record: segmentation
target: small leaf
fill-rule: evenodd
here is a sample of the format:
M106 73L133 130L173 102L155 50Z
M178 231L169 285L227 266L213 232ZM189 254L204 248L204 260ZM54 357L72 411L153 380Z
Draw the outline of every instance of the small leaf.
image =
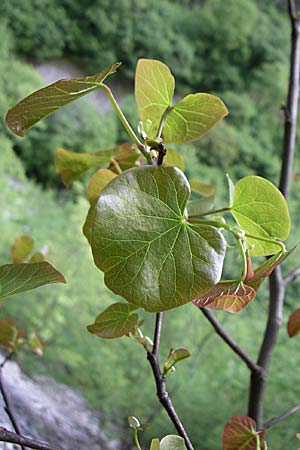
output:
M228 183L229 195L229 207L232 207L234 200L234 191L235 187L233 182L229 174L226 174L227 179Z
M163 129L162 136L164 143L182 143L196 140L205 134L221 119L228 114L228 110L222 101L218 97L208 94L199 93L195 94L191 94L185 97L173 107L170 110L167 116Z
M203 182L197 179L193 179L189 180L191 191L206 197L213 197L214 195L214 186L211 184Z
M185 166L184 161L182 157L179 152L178 153L175 149L169 148L168 147L166 155L164 159L165 164L171 166L176 167L183 171L185 170Z
M132 416L128 416L128 422L131 428L137 429L140 428L140 423L138 419L136 417Z
M290 218L286 202L280 191L270 182L258 176L249 176L242 179L236 184L234 192L234 201L231 210L233 215L237 222L247 233L264 238L276 238L283 241L288 237L290 230ZM249 245L254 247L250 249L251 256L265 256L277 253L279 248L277 245L257 240L250 238L246 238Z
M38 122L64 106L102 86L103 81L111 74L117 70L121 63L115 63L96 75L79 78L69 79L63 79L56 82L33 93L18 103L18 104L8 111L6 118L7 124L11 131L17 135L23 137L30 128Z
M55 162L56 170L65 185L68 186L74 181L79 178L82 174L92 167L98 166L101 164L110 162L112 157L114 156L118 149L113 149L103 150L92 153L79 153L66 150L62 148L57 148L55 155Z
M172 357L175 363L176 362L189 358L191 356L190 352L187 349L181 348L179 349L177 349L172 352Z
M267 259L260 265L254 270L254 275L251 279L247 280L246 284L250 286L257 291L262 283L273 271L280 264L295 250L297 246L294 246L291 250L284 252L280 252Z
M141 154L132 144L128 143L124 143L117 147L116 152L114 156L114 159L118 164L122 171L124 171L136 165L139 165L138 161L141 156ZM116 173L116 169L113 163L111 163L109 167L109 170Z
M184 439L181 437L173 435L168 435L163 438L160 443L160 450L187 450L186 447Z
M214 197L203 197L201 198L194 199L188 201L187 206L188 215L189 217L193 217L200 216L212 210L214 205Z
M155 439L152 439L151 443L150 450L160 450L160 446L159 439L157 438L153 438Z
M151 124L151 125L147 132L149 138L155 138L158 131L160 122L163 115L171 104L175 87L175 81L168 67L160 61L148 59L140 59L137 65L135 79L135 96L141 120L145 125L148 120Z
M13 319L1 319L0 322L0 345L1 345L8 349L13 350L15 347L16 341L18 337L18 331L15 325L16 321Z
M105 283L113 292L124 297L128 301L153 313L177 307L190 301L213 286L220 279L225 250L225 241L223 235L217 228L204 224L193 224L186 221L184 211L190 193L188 183L183 173L177 168L163 166L159 167L148 166L129 169L111 181L103 190L94 211L90 213L85 225L85 232L90 240L95 263L105 274Z
M29 263L9 264L0 266L0 300L11 295L33 289L46 284L57 283L66 283L66 281L62 274L53 266L47 262L42 262L38 263Z
M25 235L23 236L17 237L14 241L11 250L11 256L14 263L18 263L26 261L32 251L34 245L34 241L33 240L30 236Z
M41 252L35 252L30 258L30 260L28 262L32 263L41 262L46 260L46 255Z
M287 327L288 336L291 338L296 336L300 336L300 309L295 309L291 314L288 320Z
M42 356L44 353L44 347L45 347L43 342L35 332L33 332L29 335L28 340L28 342L29 346L33 352L40 356Z
M139 319L137 314L131 314L137 307L131 304L119 302L109 306L106 310L97 316L94 324L88 326L87 328L89 332L103 338L109 338L107 339L117 338L128 334L135 329Z
M225 281L217 284L208 291L193 301L194 305L200 308L207 307L212 309L223 310L233 313L239 312L243 309L254 299L256 292L254 289L241 282L231 282Z
M87 189L87 197L89 201L92 206L96 203L103 189L112 179L116 177L116 173L115 175L111 170L107 169L99 169L90 179Z
M264 434L261 432L256 432L256 422L249 417L245 416L234 416L227 422L224 428L222 439L223 450L253 450L256 446L256 437L259 433L260 437Z

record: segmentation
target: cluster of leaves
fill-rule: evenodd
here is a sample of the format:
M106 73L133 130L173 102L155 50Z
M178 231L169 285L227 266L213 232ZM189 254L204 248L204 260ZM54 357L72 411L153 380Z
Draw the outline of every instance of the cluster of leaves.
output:
M192 301L198 307L208 307L234 312L240 311L253 299L260 284L288 255L283 243L290 231L290 218L284 198L272 184L260 177L245 177L234 186L230 179L230 205L213 212L213 188L195 179L190 185L180 169L161 165L166 150L164 144L189 142L202 136L228 112L221 100L209 94L188 95L173 106L174 79L166 65L154 60L140 60L136 71L136 98L141 120L139 128L140 140L133 132L114 99L109 89L103 82L108 75L116 70L119 64L114 64L95 76L78 79L59 81L33 94L22 101L7 114L7 122L13 132L21 136L37 122L71 101L97 88L104 88L114 106L121 121L136 145L136 150L129 144L91 154L75 154L59 148L56 155L56 166L65 184L69 184L88 169L103 163L109 163L109 168L98 170L93 176L88 187L88 197L91 207L83 230L91 246L96 266L104 272L106 285L114 292L124 297L129 303L116 303L97 316L94 324L88 327L89 331L101 337L112 338L128 335L138 338L147 350L147 344L143 337L138 336L139 317L134 311L140 307L147 311L156 312L173 308ZM237 243L242 262L241 276L235 280L220 280L225 256L225 244L224 231L231 233ZM189 356L183 348L169 354L175 362L164 365L166 374L177 361ZM272 255L272 257L253 271L251 257ZM215 214L229 211L237 224L231 225ZM190 190L202 196L189 208ZM151 166L145 166L137 150L141 150ZM181 157L172 149L171 154L176 166ZM252 423L251 439L255 437L258 447L262 449ZM153 448L163 445L154 441ZM206 220L206 215L213 215L212 220Z
M12 245L11 252L12 264L8 264L0 266L0 299L1 301L12 295L18 294L28 290L31 290L44 285L54 283L66 283L65 278L53 265L46 261L45 255L43 251L34 252L34 240L29 236L25 235L16 238ZM44 350L43 343L35 332L31 332L26 338L24 331L17 328L15 319L0 319L0 344L13 353L26 344L37 354L42 355Z

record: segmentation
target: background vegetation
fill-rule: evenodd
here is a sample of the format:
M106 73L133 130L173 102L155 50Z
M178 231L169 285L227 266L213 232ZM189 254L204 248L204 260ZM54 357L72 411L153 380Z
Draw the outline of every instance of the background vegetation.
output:
M77 182L69 192L61 186L54 169L53 155L58 145L77 151L92 151L123 142L127 138L112 112L99 113L92 103L84 100L65 109L41 123L22 140L8 132L4 124L4 113L18 100L44 84L35 67L39 63L69 61L79 65L82 72L90 74L120 59L124 64L118 75L131 88L136 62L141 57L158 58L170 66L177 80L178 97L189 91L205 91L219 95L229 107L230 116L199 142L179 147L186 161L187 175L217 184L219 203L226 198L225 171L234 179L254 173L278 182L283 120L281 108L286 96L289 47L289 27L283 2L251 0L208 0L199 2L194 0L85 0L79 3L68 0L26 0L4 0L0 22L0 109L1 113L0 134L0 263L8 262L10 245L17 234L31 234L38 246L48 246L51 258L68 280L66 287L53 286L22 295L5 305L4 314L18 317L18 324L27 329L38 329L46 343L46 355L42 361L26 355L22 362L31 372L48 373L82 391L93 407L102 410L102 424L114 435L122 438L125 450L132 437L125 430L128 415L133 414L152 423L151 435L168 433L172 428L154 397L155 388L143 350L126 338L116 342L104 342L89 334L85 327L114 297L104 286L102 276L94 266L81 229L88 207L84 197L85 181ZM248 372L237 358L214 334L205 318L190 304L166 315L164 348L166 356L170 347L184 346L192 352L192 358L181 364L176 373L170 376L169 384L174 400L193 441L201 444L201 450L219 448L222 429L229 416L246 414ZM298 396L298 365L299 340L289 341L283 328L272 366L267 396L267 415L276 415L289 408ZM257 299L237 316L218 313L235 338L255 357L266 316L267 300L263 289ZM299 418L292 417L271 429L268 443L273 450L295 446L294 438L299 429ZM295 225L290 242L299 241L299 189L296 185L289 202ZM289 287L286 315L299 305L300 283ZM133 126L139 122L131 93L121 103ZM152 335L153 319L148 313L145 327L146 333ZM287 270L299 258L299 252L287 262Z

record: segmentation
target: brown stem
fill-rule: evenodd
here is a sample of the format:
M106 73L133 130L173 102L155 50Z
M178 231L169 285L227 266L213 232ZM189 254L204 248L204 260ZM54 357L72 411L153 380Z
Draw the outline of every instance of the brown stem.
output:
M257 364L263 368L264 377L254 372L251 373L249 398L248 409L248 415L254 419L257 423L258 428L263 427L264 399L268 373L272 356L277 340L282 321L282 312L285 294L285 287L281 272L281 268L277 267L270 276L269 281L269 308L268 319L258 359ZM289 16L291 24L291 45L289 85L287 103L285 110L285 118L282 161L279 188L286 199L288 198L292 174L292 169L294 157L299 90L300 58L300 24L299 13L296 9L294 0L287 0L288 4Z
M266 422L263 427L265 429L269 428L274 425L284 420L293 414L299 411L300 409L300 404L298 404L288 410L282 414L275 417Z
M222 325L216 318L210 310L206 308L199 308L204 315L209 321L217 333L232 350L241 358L251 371L261 374L263 369L257 364L252 359L236 342L229 334Z
M14 414L13 409L8 393L7 393L3 377L3 369L5 365L13 355L14 351L8 354L8 355L2 362L0 366L0 391L3 398L4 404L4 409L16 433L19 435L21 434L21 431L17 420ZM21 446L22 450L26 450L24 446L22 444Z
M7 430L5 428L1 427L0 428L0 441L3 442L7 442L20 445L22 448L27 447L38 450L59 450L58 448L49 446L49 445L33 439L28 438Z
M292 282L297 278L300 276L300 268L297 268L293 270L283 278L283 283L285 287Z
M147 351L147 358L150 364L156 384L157 396L161 404L167 413L178 433L185 441L186 446L188 450L194 450L191 442L176 412L171 400L168 392L166 388L166 377L163 376L160 369L158 360L159 352L160 340L163 316L163 313L157 313L156 317L156 321L154 337L153 343L154 343L152 351Z

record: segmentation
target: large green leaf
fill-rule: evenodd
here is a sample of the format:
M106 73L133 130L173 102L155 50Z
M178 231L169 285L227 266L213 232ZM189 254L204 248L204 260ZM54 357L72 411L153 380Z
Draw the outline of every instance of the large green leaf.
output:
M96 319L94 324L87 326L88 331L100 337L109 339L116 338L126 335L131 331L133 331L138 322L138 315L131 312L138 308L134 305L119 302L109 306L106 310L98 315Z
M46 284L55 283L66 283L65 279L61 273L48 262L39 262L37 263L31 263L9 264L0 266L0 299L29 290L33 289Z
M218 121L228 114L228 110L222 101L218 97L208 94L199 93L188 95L175 105L168 114L164 126L162 136L164 143L182 143L195 140L199 138L209 131Z
M184 214L185 207L191 191L186 178L179 169L165 166L159 167L148 166L130 169L112 180L103 190L94 210L89 216L84 232L90 240L95 263L105 274L105 283L114 292L126 298L129 302L153 312L170 309L189 302L218 282L220 278L225 251L225 241L221 232L213 226L202 224L192 224L186 221Z
M137 65L135 79L135 95L140 117L144 124L146 124L147 120L151 121L151 127L147 131L148 136L155 139L161 119L163 115L171 104L174 92L175 85L175 81L168 67L159 61L147 59L140 59Z
M186 447L184 439L181 437L173 435L168 435L163 438L160 443L160 450L187 450Z
M280 191L270 182L258 176L247 176L239 181L235 186L234 193L233 204L231 208L232 213L238 223L247 233L264 238L277 238L283 241L288 237L290 230L290 218L286 202ZM272 255L279 251L279 246L258 240L249 238L247 240L252 247L250 251L251 255L256 256Z
M64 106L102 86L103 81L111 74L115 72L121 63L115 63L95 75L80 78L68 79L63 79L56 82L33 93L21 101L7 112L6 121L8 126L17 136L24 136L27 131L40 120L46 117Z
M79 178L82 174L92 167L98 166L101 164L110 162L112 157L116 154L118 149L116 148L105 150L101 150L96 152L90 153L79 153L66 150L62 148L57 148L55 155L55 162L56 170L65 185L68 186L74 181Z

